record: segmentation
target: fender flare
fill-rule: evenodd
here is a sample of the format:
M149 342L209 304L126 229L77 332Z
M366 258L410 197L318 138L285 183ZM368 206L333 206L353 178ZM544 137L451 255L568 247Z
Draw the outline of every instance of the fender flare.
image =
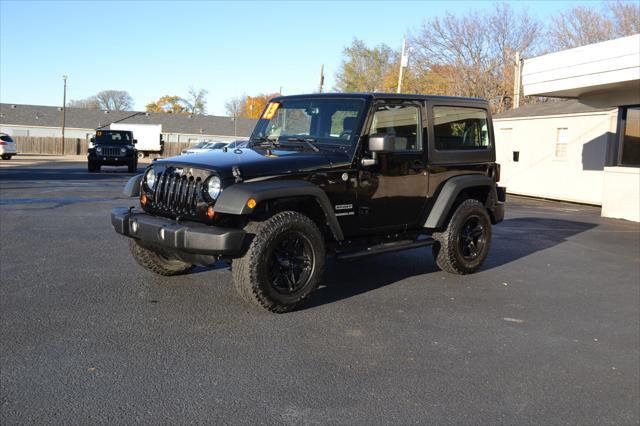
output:
M495 192L496 184L493 179L485 175L466 175L454 177L445 182L429 214L424 226L426 228L435 229L440 228L444 225L450 211L453 206L455 201L462 190L472 187L488 187L491 191ZM496 196L492 198L490 193L488 199L497 200Z
M141 190L141 182L144 174L139 174L129 179L123 190L123 194L128 197L135 197L141 195L140 188Z
M317 186L307 181L289 180L278 180L247 183L237 183L223 190L215 204L215 212L237 215L248 215L254 211L247 205L247 201L251 198L256 200L257 204L263 201L281 198L300 197L312 197L324 212L328 225L337 241L343 240L344 236L327 195Z

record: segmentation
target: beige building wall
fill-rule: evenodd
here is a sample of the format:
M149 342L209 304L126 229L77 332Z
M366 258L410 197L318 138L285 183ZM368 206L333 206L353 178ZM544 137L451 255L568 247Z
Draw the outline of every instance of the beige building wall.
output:
M494 119L494 128L496 135L496 152L497 160L501 165L501 185L506 186L509 193L540 197L599 205L603 203L604 171L610 139L615 137L617 114L617 110L569 115L512 118L508 119ZM514 158L514 152L518 154L518 162Z

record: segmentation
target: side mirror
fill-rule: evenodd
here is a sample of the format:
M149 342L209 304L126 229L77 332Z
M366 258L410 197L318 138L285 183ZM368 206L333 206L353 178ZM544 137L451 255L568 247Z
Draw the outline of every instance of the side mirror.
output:
M95 143L95 137L91 137L90 140L91 143Z
M373 153L386 153L395 151L395 137L391 135L385 134L376 134L369 137L369 151Z
M134 145L137 144L137 139L133 139L133 141L132 141Z

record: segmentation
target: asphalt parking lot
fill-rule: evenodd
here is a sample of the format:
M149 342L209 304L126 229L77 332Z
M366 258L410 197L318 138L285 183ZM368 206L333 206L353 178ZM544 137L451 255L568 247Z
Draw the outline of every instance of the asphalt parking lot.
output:
M350 263L329 261L324 283L307 308L287 315L268 314L243 304L233 291L228 265L197 269L189 275L169 278L155 276L137 266L128 253L126 240L113 232L109 219L110 208L135 204L120 193L129 176L124 168L89 175L83 162L21 157L0 164L0 420L1 424L124 424L209 423L260 424L639 424L640 418L640 229L637 223L601 218L596 207L510 197L505 221L495 228L491 252L480 273L459 278L437 270L429 248L379 256Z

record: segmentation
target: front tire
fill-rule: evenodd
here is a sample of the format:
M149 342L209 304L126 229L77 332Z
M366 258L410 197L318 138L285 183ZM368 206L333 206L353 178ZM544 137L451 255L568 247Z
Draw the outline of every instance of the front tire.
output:
M139 265L156 274L164 276L171 276L183 274L187 272L193 268L193 265L179 260L169 259L152 250L142 246L135 239L130 239L129 243L130 251L134 259Z
M320 231L313 221L301 213L290 211L281 212L262 222L250 222L245 229L247 233L255 235L245 255L241 258L234 260L232 266L234 287L238 293L245 301L269 311L277 313L289 312L303 304L311 293L318 287L324 270L325 256L324 240Z
M128 172L131 173L135 173L137 170L137 162L134 162L128 165Z
M101 166L92 162L88 162L88 172L92 173L94 172L98 172L101 170Z
M473 273L481 266L489 251L491 240L491 222L485 206L476 199L467 199L458 205L446 228L443 232L435 232L432 236L437 242L433 247L433 254L439 268L447 272L462 275Z

